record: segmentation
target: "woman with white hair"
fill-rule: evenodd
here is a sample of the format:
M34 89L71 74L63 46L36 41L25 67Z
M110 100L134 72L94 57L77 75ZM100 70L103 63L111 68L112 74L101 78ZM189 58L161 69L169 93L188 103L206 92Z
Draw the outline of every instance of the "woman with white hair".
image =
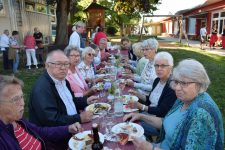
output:
M168 149L172 150L183 149L191 149L198 150L205 149L210 150L214 149L219 150L223 150L224 142L224 133L222 116L220 111L218 107L214 101L209 95L206 91L210 83L209 78L203 65L199 62L195 60L191 59L186 59L181 61L176 68L174 68L170 84L172 88L175 92L177 97L177 100L170 111L167 114L164 119L155 116L140 114L131 114L124 116L124 121L131 117L131 121L139 120L143 120L158 129L161 128L160 141L158 144L150 143L141 139L133 137L133 142L138 150L161 149Z
M85 80L86 79L94 79L95 75L93 65L92 67L92 63L93 61L95 56L95 52L93 48L89 47L87 47L83 49L82 54L82 60L80 64L78 65L78 69L79 69L81 73Z
M36 67L37 68L38 68L37 63L35 48L36 44L35 39L32 35L30 31L28 31L26 36L24 40L24 44L26 48L27 63L28 69L31 69L31 58L32 56L33 63Z
M139 89L139 93L140 92L145 95L149 95L150 92L152 88L153 83L156 77L157 77L155 72L154 65L153 61L158 48L158 41L155 39L151 38L151 39L144 40L142 44L143 46L143 52L146 59L148 59L148 61L145 66L141 74L141 76L135 75L127 75L128 78L132 78L127 80L127 85Z
M170 78L172 73L173 63L173 58L171 54L167 52L161 52L157 53L154 59L154 65L157 76L157 77L154 81L152 90L151 91L150 95L146 96L145 96L138 92L133 90L128 91L139 98L139 102L131 102L130 101L129 106L134 109L136 108L143 111L143 112L147 112L158 117L165 117L165 116L171 108L173 105L177 97L176 96L175 92L171 88L169 84L170 84ZM145 131L145 135L149 136L154 135L159 135L159 130L158 130L143 122L142 125L144 127Z
M129 60L129 64L131 65L127 66L135 73L140 76L145 66L148 61L149 60L145 58L142 50L142 42L137 42L139 43L134 43L132 46L133 52L134 54L137 58L137 60L133 61L135 60Z

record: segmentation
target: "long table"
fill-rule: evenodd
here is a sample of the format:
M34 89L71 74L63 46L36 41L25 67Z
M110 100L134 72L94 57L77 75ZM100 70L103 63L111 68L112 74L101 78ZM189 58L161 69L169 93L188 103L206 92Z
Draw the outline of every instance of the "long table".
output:
M123 150L134 150L135 148L132 142L129 141L126 145L125 145L116 144L115 142L111 142L106 140L105 141L103 145L111 149L114 149L119 145L119 148ZM85 130L91 130L92 122L90 122L82 124L82 126L84 129ZM119 123L123 122L123 116L121 117L116 117L114 121L117 123ZM100 99L99 102L103 102L108 103L107 96L106 94L106 96ZM128 90L131 88L126 86L122 92L122 94L128 94ZM103 128L99 128L101 129L100 131L101 133L105 133L105 129ZM113 110L113 106L111 106L112 108ZM97 92L96 96L98 94Z

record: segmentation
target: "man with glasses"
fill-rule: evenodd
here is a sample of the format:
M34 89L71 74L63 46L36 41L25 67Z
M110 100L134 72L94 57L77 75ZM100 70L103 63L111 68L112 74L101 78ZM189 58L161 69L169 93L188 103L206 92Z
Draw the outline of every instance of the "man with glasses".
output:
M47 57L45 67L46 65L46 70L40 77L35 84L32 90L30 98L29 109L29 118L31 122L36 124L40 126L51 126L66 125L71 124L75 122L82 122L80 123L88 122L92 119L93 113L86 111L82 110L89 104L96 101L96 97L89 97L87 100L87 97L79 98L75 98L68 81L65 80L68 71L69 65L69 60L61 50L56 50L49 53Z

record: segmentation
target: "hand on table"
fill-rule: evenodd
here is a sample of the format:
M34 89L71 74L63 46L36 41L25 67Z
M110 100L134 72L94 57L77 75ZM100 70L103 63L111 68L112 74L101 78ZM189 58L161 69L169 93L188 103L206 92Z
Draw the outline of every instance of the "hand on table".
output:
M128 93L132 95L138 96L138 91L131 89L127 91L129 92Z
M143 139L132 136L131 138L134 139L132 141L134 145L136 150L152 150L153 146L153 145L145 140L143 140Z
M131 79L127 79L126 81L126 85L131 86L129 87L134 87L134 83Z
M76 123L69 125L68 128L69 133L73 133L82 132L83 130L83 129L80 124L81 123L77 122Z
M123 117L123 121L131 120L130 121L132 122L137 121L141 119L141 114L139 113L129 113L131 114L127 114Z
M129 108L136 109L141 109L142 106L143 105L138 102L134 101L129 101L128 106Z
M87 98L87 102L89 105L94 103L98 101L99 99L99 97L97 96L91 96Z
M93 116L93 113L89 111L84 111L80 113L81 123L83 123L91 121Z

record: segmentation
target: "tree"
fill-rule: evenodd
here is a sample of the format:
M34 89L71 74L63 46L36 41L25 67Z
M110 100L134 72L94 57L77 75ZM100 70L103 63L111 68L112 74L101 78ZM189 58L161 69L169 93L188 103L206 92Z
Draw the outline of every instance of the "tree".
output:
M125 21L133 19L131 18L136 18L140 17L140 13L150 13L155 10L156 10L156 4L158 4L160 0L109 0L98 0L103 3L107 3L107 5L110 11L109 11L108 15L111 15L112 19L120 28L122 31L122 25ZM68 32L67 27L68 19L68 15L71 11L71 16L75 16L73 15L77 13L78 7L78 2L82 0L46 0L48 5L55 5L56 3L56 14L57 20L56 35L56 39L55 44L58 45L64 45L68 43Z
M70 6L71 0L47 0L47 4L50 5L55 5L56 3L56 12L57 22L56 33L56 37L55 44L58 45L64 45L68 43L68 32L67 27L68 15L70 10Z

